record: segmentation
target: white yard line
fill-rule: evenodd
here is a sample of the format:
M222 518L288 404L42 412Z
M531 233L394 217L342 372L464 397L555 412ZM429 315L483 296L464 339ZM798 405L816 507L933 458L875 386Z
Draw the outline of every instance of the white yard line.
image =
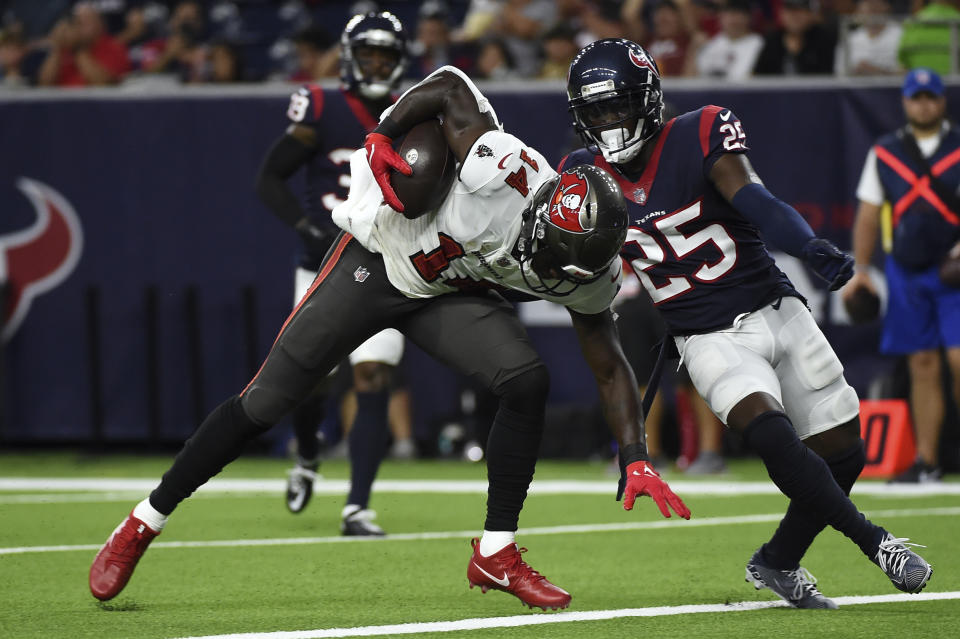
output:
M783 601L745 601L728 604L707 604L604 610L565 612L546 614L483 618L474 618L451 621L427 622L372 626L319 629L314 630L224 634L180 638L185 639L318 639L402 635L420 633L454 632L496 628L504 628L637 617L652 617L687 614L741 612L787 606ZM929 592L917 594L893 594L885 595L833 597L834 601L841 607L854 605L960 599L960 592Z
M145 494L154 489L160 479L124 478L68 478L0 477L0 491L76 491ZM770 481L752 482L726 480L721 477L710 480L673 480L666 476L671 487L677 494L725 496L780 494L775 485ZM486 494L487 482L483 480L377 480L372 490L379 493L407 493ZM861 481L853 488L853 494L889 497L960 495L960 482L944 482L924 484L888 484L876 481ZM542 495L565 494L614 494L616 489L616 477L604 480L536 480L532 483L529 493ZM285 479L214 479L200 488L198 493L279 493L285 490ZM319 479L315 483L314 494L341 495L349 490L348 480Z
M168 542L158 541L151 543L151 549L273 546L354 543L380 543L394 541L417 541L441 539L463 539L475 536L480 532L476 530L389 534L385 537L347 537L341 536L199 541ZM526 536L562 534L596 533L676 528L734 525L777 522L783 517L782 513L721 517L697 518L686 521L675 518L651 521L522 528L519 535ZM960 516L960 507L929 508L878 510L865 513L872 518L883 518L929 516ZM5 555L99 550L100 544L35 546L0 548L0 556Z

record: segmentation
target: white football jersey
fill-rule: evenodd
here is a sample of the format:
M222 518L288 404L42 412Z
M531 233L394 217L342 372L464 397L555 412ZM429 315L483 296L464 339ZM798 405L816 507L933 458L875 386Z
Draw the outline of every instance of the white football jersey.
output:
M369 250L382 254L391 284L409 297L431 297L466 289L476 289L483 282L529 294L561 304L579 313L594 314L607 310L614 298L622 281L621 260L614 260L607 272L592 282L578 286L563 283L555 294L533 292L521 274L519 264L512 254L520 232L522 214L542 183L557 175L543 156L510 134L494 130L480 136L459 168L458 176L439 209L411 221L385 204L361 148L351 158L351 189L347 200L333 211L333 219L343 229L352 234ZM538 286L542 282L526 265L525 278Z

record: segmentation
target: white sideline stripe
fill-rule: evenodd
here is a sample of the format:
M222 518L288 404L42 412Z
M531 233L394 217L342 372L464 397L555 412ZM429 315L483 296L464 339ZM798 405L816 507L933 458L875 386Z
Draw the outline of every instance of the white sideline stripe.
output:
M389 534L384 537L346 537L342 536L225 540L169 542L156 541L151 544L151 548L191 548L281 546L321 544L356 543L380 543L392 541L415 541L445 539L464 539L477 536L477 530ZM520 531L523 536L541 535L616 532L627 531L731 525L777 522L784 517L782 513L763 514L695 519L684 521L675 517L669 520L662 519L654 521L572 525L524 528ZM864 513L870 517L955 516L960 514L960 507L879 510ZM86 544L80 545L36 546L0 548L0 555L99 550L102 544Z
M155 488L159 479L125 478L58 478L0 477L0 491L55 491L122 492L147 493ZM673 480L667 475L668 484L679 495L754 495L781 494L772 481L748 482L725 480L721 477L713 480ZM377 480L372 489L379 493L410 493L487 494L486 480ZM888 484L877 481L862 481L855 484L853 495L890 496L915 496L960 495L960 482L944 482L924 484ZM535 480L530 487L530 494L614 494L617 480L612 477L605 480ZM198 493L277 493L285 490L285 479L213 479L198 489ZM349 490L349 480L318 479L314 486L314 494L341 495Z
M321 629L300 631L286 631L195 636L180 639L320 639L463 631L589 621L597 621L624 618L665 616L687 614L741 612L773 608L787 607L787 603L780 601L744 601L728 604L706 604L568 612L546 614L483 618L471 618L453 621L426 622L371 626ZM840 606L886 603L928 601L960 599L960 591L911 594L891 594L885 595L833 597L834 601Z

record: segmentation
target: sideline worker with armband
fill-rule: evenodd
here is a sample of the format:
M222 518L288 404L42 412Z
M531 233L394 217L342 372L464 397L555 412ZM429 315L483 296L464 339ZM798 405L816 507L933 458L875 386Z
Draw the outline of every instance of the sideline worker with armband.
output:
M938 481L941 475L938 465L938 442L946 405L941 384L941 348L945 349L952 374L954 398L960 399L960 283L956 275L960 265L960 130L946 120L946 101L942 79L932 70L920 68L907 73L902 87L903 105L907 123L903 128L881 137L868 153L857 191L859 206L854 226L853 245L857 271L844 291L844 301L851 305L866 293L877 294L867 272L880 224L882 204L889 201L891 234L885 266L889 289L888 311L884 320L881 352L907 356L910 374L910 402L917 435L918 456L913 466L892 481L908 482Z

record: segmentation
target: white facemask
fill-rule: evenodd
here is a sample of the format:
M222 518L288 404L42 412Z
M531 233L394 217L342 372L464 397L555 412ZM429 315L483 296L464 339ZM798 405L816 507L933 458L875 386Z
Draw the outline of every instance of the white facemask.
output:
M598 146L605 159L609 162L615 164L622 164L628 162L638 155L643 146L643 140L639 136L644 122L640 119L633 133L626 141L623 135L624 129L619 127L601 132Z
M375 100L383 98L390 92L391 88L389 82L385 81L381 81L379 82L374 82L361 84L358 88L360 93L366 98L371 100Z

